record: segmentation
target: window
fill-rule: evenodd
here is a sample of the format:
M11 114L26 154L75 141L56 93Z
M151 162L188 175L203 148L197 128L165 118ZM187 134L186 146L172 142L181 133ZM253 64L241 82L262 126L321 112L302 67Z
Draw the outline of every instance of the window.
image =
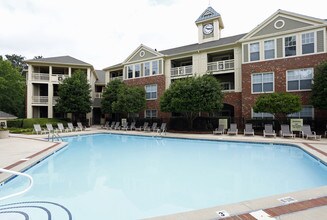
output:
M259 45L259 43L254 43L250 44L250 61L255 61L260 59L260 55L259 48L260 50Z
M150 74L150 64L151 63L147 62L145 63L144 64L144 76L149 76Z
M275 41L273 40L267 40L269 41L265 41L264 44L264 53L265 59L271 59L275 58Z
M287 71L287 90L290 91L307 90L311 90L312 85L313 73L313 69L311 68L307 68L305 69L291 70Z
M232 87L230 82L221 82L221 86L222 90L232 90Z
M292 56L296 55L296 36L293 36L289 37L285 37L285 54L286 58L288 56Z
M136 64L135 67L135 78L140 77L140 64Z
M294 118L314 118L314 110L313 106L302 106L302 110L299 112L287 115L289 116L287 117Z
M128 76L129 80L131 78L133 78L133 66L128 66Z
M263 112L259 112L257 113L253 111L253 108L252 111L252 118L268 118L273 119L274 117L272 114Z
M145 112L145 118L156 118L157 116L157 110L148 110L148 108Z
M258 93L269 92L273 92L274 90L274 77L273 73L255 73L257 74L252 74L252 93Z
M152 75L158 74L159 71L157 70L159 70L158 65L158 61L156 60L157 61L152 61Z
M153 99L157 99L157 84L152 84L154 85L147 85L145 86L146 94L146 99L149 100Z
M310 32L312 33L308 33L302 34L302 54L305 54L314 53L314 46L315 48L314 41L314 32Z

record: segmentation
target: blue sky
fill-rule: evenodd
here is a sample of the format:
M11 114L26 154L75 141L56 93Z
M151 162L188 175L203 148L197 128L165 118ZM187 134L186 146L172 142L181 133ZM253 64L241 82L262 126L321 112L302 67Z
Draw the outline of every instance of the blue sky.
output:
M1 26L0 43L0 55L11 54L18 54L30 59L37 55L47 57L69 55L94 65L95 69L101 69L121 62L125 59L142 43L154 49L161 50L191 44L197 42L197 29L194 22L209 5L209 0L126 0L122 1L102 0L0 0L0 22ZM327 19L327 14L325 8L326 3L322 0L300 1L275 0L269 1L250 0L246 1L226 0L211 0L210 5L221 14L225 27L222 33L223 37L249 32L275 12L280 9L319 18Z

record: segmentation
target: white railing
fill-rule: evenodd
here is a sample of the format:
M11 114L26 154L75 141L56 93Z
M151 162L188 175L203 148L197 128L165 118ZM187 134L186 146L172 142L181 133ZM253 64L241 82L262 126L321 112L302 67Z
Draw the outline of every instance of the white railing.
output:
M102 98L103 93L101 92L95 92L95 98Z
M8 199L13 197L18 196L25 193L31 189L33 185L33 179L30 175L23 173L13 171L1 168L0 167L0 172L12 174L26 177L29 179L29 184L27 188L23 190L16 193L14 193L10 195L2 197L0 197L0 201L3 200Z
M230 60L220 61L215 62L211 62L207 64L207 70L210 71L219 71L234 70L234 59Z
M32 99L32 104L48 104L48 96L33 96Z
M61 82L65 79L69 77L69 75L63 74L55 74L51 76L51 81L54 82Z
M110 77L110 81L117 79L122 80L123 80L123 76L116 76L114 77Z
M181 76L192 75L193 73L193 66L191 65L187 66L185 66L179 67L171 68L171 77L176 77Z
M49 81L49 74L47 73L32 73L32 80L37 81Z
M56 105L57 101L59 98L59 96L53 96L53 102L52 100L53 105Z

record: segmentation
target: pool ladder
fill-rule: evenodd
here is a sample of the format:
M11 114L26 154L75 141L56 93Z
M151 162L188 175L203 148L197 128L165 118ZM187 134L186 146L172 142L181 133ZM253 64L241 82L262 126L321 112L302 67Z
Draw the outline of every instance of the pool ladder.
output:
M62 137L58 134L58 132L53 131L51 134L49 131L48 136L48 140L49 142L51 138L52 141L53 142L57 139L59 141L63 141Z
M25 193L31 189L33 185L33 179L30 175L23 173L18 172L5 169L1 168L0 167L0 172L12 174L16 175L21 176L27 177L29 180L29 184L27 188L23 190L16 193L14 193L10 195L2 197L0 197L0 201L3 200L8 199L13 197L18 196Z

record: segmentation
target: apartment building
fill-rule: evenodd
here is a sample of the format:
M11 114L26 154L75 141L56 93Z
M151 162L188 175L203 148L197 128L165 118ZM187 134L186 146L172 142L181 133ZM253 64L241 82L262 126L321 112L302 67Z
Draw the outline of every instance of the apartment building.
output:
M224 94L224 106L222 110L213 114L246 119L255 118L272 117L266 113L254 113L252 108L258 95L265 93L280 92L291 92L300 96L303 104L302 111L291 116L296 117L303 117L312 118L316 116L327 117L324 113L313 108L310 104L309 100L315 66L321 62L327 60L327 20L320 19L281 10L280 9L248 33L225 37L223 35L224 24L221 15L210 6L198 18L194 23L197 27L198 43L160 51L141 44L121 63L99 70L94 70L91 65L70 57L49 58L34 60L29 60L27 109L28 117L54 117L53 107L60 76L69 77L75 68L84 68L92 88L93 110L87 117L94 123L101 123L101 95L106 84L112 80L118 78L128 85L140 86L145 88L147 102L145 111L138 114L140 118L169 118L171 113L160 112L159 98L174 80L207 74L211 74L221 81Z

